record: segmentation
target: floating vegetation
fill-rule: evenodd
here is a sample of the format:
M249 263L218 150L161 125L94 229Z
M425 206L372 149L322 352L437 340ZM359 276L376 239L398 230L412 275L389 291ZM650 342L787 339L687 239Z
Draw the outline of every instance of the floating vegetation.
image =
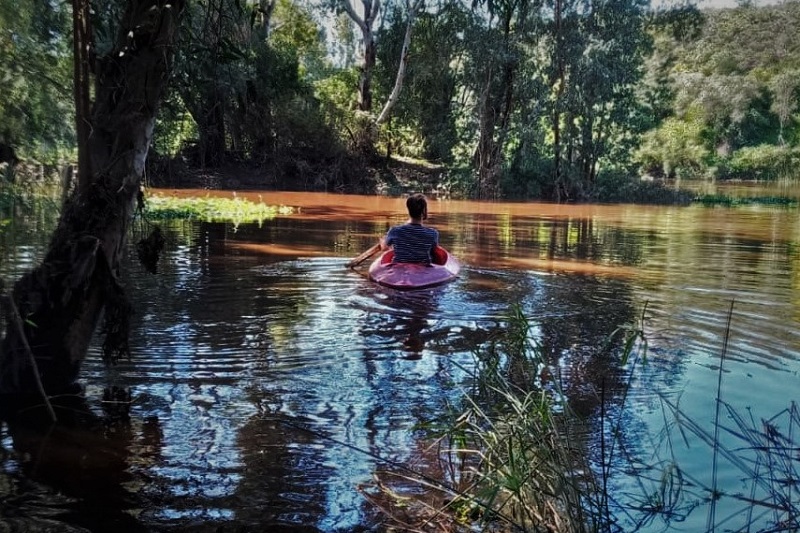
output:
M147 217L154 220L189 219L196 219L210 222L259 223L280 215L290 214L294 212L294 207L268 205L260 201L256 202L234 196L233 198L213 197L195 197L185 198L157 195L147 196L144 212Z
M779 196L733 197L719 194L707 194L696 197L693 202L708 206L725 206L730 207L756 205L794 207L799 203L798 199Z

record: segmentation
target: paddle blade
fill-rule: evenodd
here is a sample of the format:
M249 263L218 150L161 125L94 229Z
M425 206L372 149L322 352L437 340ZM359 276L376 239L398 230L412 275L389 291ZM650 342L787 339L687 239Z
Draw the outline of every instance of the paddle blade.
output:
M380 244L378 243L358 256L347 263L346 266L349 268L353 268L359 265L377 253L381 248Z

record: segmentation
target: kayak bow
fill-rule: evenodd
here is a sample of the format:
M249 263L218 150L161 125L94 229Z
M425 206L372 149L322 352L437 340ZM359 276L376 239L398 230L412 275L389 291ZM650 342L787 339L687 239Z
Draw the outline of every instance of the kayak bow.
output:
M373 261L369 268L368 273L370 279L381 285L396 289L409 290L428 288L446 283L456 278L460 270L460 263L447 251L439 246L435 264L428 265L415 263L392 263L393 252L389 250Z

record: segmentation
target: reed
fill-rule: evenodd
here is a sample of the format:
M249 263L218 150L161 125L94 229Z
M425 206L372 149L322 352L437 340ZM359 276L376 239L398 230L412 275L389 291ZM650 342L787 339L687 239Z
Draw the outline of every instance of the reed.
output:
M593 437L576 430L583 422L571 412L557 380L541 378L556 371L548 368L528 322L517 305L508 313L507 332L474 353L473 367L464 369L469 378L458 403L449 407L448 415L427 427L436 437L432 444L417 454L418 465L378 474L368 498L385 516L389 526L402 531L601 532L668 530L671 524L684 523L691 514L707 510L705 531L799 531L800 523L800 476L796 433L800 427L800 409L795 403L770 418L757 420L750 411L746 417L722 399L722 376L733 308L729 312L729 324L720 355L720 382L715 396L719 410L710 426L691 419L674 400L660 394L664 426L648 449L645 439L633 450L623 437L627 395L633 380L647 360L648 342L644 331L645 310L637 323L619 326L601 351L614 350L626 377L622 396L616 395L613 407L600 388L600 432ZM709 447L710 470L694 473L678 463L675 446L692 438ZM717 470L723 460L737 468L747 491L718 487Z
M460 402L432 427L439 437L426 453L434 452L441 483L425 483L424 498L426 505L416 505L416 521L410 515L407 502L398 513L398 506L389 504L396 491L385 488L395 486L384 479L380 483L383 498L372 497L372 502L379 501L393 527L402 527L404 531L433 531L431 524L437 524L442 531L479 530L502 532L578 532L607 530L609 515L600 477L593 473L580 420L571 411L552 368L548 368L530 325L519 306L513 306L507 316L505 333L474 353L472 368L463 368L468 377ZM619 330L625 337L623 344L632 352L639 344L628 340L628 336L639 333L639 329ZM403 474L403 481L413 483L413 476ZM422 462L430 465L431 457Z
M604 511L618 519L605 521L607 526L614 525L613 531L667 530L674 524L685 524L692 514L705 512L694 519L706 521L702 531L738 531L757 532L800 531L800 472L798 468L800 445L796 434L800 425L800 410L792 400L787 408L768 418L757 418L749 407L744 415L723 398L723 376L731 330L734 306L732 301L728 314L727 326L720 350L717 388L714 398L716 407L712 424L694 419L681 407L679 401L657 392L662 407L663 427L646 450L647 458L626 449L618 427L608 432L618 447L618 457L604 456L602 474L604 480L625 477L634 488L621 491L618 484L616 494L605 503ZM686 469L678 459L677 446L683 444L694 453L709 457L709 469ZM718 479L723 464L729 473L735 469L741 486L720 486Z

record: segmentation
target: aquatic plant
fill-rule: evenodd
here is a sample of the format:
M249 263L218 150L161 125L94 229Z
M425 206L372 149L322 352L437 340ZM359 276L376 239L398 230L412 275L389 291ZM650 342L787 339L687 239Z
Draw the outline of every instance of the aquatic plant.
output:
M756 205L792 207L796 207L799 203L797 199L793 198L777 196L738 197L719 194L706 194L694 198L692 202L708 206L725 206L730 207Z
M800 448L797 432L800 427L800 407L791 400L786 408L769 417L757 417L750 407L745 415L722 398L722 384L733 311L732 301L719 361L714 420L711 426L692 418L681 408L679 400L674 400L663 394L659 394L665 424L657 439L661 442L648 451L650 459L647 464L632 457L624 469L635 474L635 483L640 488L637 494L619 494L613 505L615 511L630 518L639 513L626 530L635 530L660 518L665 529L672 523L682 523L703 504L707 506L705 531L795 532L800 530L800 471L797 453ZM706 446L712 461L707 472L685 469L676 458L676 442L691 446L693 454L702 453L701 447ZM728 473L735 471L740 483L737 487L719 487L718 476L724 460Z
M269 205L261 201L255 202L235 196L231 198L209 196L182 198L157 194L147 196L144 213L147 218L153 220L184 219L196 219L211 222L226 222L241 223L254 222L259 223L283 214L288 214L294 211L293 207Z
M671 523L682 523L703 504L707 505L706 530L769 531L799 531L800 522L800 474L797 457L800 409L795 403L770 418L756 420L751 413L746 417L721 398L721 386L716 394L718 410L710 428L686 415L677 403L660 394L666 425L644 459L626 445L622 429L628 389L647 357L648 343L644 330L644 310L638 323L619 326L611 335L602 353L615 348L620 368L628 374L620 399L617 395L613 407L601 387L598 429L587 434L584 422L570 410L556 380L541 379L557 371L547 367L525 317L516 305L508 315L506 333L475 353L475 366L468 370L469 385L459 402L449 410L450 415L425 426L436 437L431 445L417 453L415 467L390 468L377 474L372 486L362 491L375 508L384 514L389 523L406 531L583 532L639 531L649 527L659 518L667 529ZM673 442L691 436L709 447L711 482L701 480L701 473L685 469L676 459ZM717 471L722 458L738 470L746 490L722 488L717 485ZM720 360L720 382L727 345L727 332ZM728 503L722 515L720 503Z
M586 450L586 436L579 418L572 412L560 387L556 369L548 368L530 325L519 306L513 306L507 316L505 333L474 353L474 367L462 369L468 374L467 386L459 402L448 410L448 415L428 426L433 435L439 435L429 450L435 450L435 457L423 461L429 465L432 459L438 462L435 468L442 476L438 483L430 483L428 475L418 478L424 497L397 496L404 492L400 487L414 482L414 477L405 472L387 472L376 480L377 491L367 494L368 499L385 512L391 525L401 526L410 531L430 531L433 523L442 531L476 530L528 532L543 531L568 532L597 531L608 529L607 500L599 476L593 474ZM619 330L624 336L623 345L629 352L639 348L640 343L628 339L640 330Z

